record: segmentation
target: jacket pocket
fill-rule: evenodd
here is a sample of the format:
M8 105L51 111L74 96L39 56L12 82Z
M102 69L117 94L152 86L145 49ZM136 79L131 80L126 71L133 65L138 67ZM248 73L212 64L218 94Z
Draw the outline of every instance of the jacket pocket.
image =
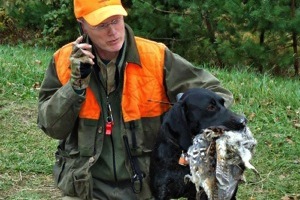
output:
M74 186L76 193L77 196L80 197L85 200L92 199L92 195L91 197L92 191L91 175L89 172L88 174L82 173L79 170L76 174L76 172L73 173Z
M58 151L56 154L56 161L53 172L56 186L62 191L64 195L75 197L78 197L83 200L88 200L92 199L92 181L91 174L89 171L90 166L89 157L83 157L79 156L79 151L70 152L69 156L64 153L64 151Z
M73 171L71 168L72 164L72 160L66 157L56 154L56 162L53 169L53 173L55 182L55 185L62 191L64 195L73 196L75 196L75 192L73 184L73 179L72 177Z
M80 156L86 157L90 157L94 155L95 147L95 142L96 138L97 128L98 121L96 120L85 119L81 119L79 120L78 137L78 149L80 152Z
M58 155L58 153L56 153L55 157L56 161L54 165L53 170L54 181L57 187L59 180L60 182L61 178L62 172L65 166L65 161L62 156Z

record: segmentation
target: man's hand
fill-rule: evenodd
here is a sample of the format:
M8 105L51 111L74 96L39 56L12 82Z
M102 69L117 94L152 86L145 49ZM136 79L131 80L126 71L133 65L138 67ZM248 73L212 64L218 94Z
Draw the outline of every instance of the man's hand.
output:
M75 91L81 91L87 88L90 80L90 76L92 69L92 65L94 65L94 56L91 51L92 50L92 46L90 44L86 43L81 43L83 39L83 36L81 36L77 38L75 42L73 42L73 49L70 57L71 65L71 80L70 80Z

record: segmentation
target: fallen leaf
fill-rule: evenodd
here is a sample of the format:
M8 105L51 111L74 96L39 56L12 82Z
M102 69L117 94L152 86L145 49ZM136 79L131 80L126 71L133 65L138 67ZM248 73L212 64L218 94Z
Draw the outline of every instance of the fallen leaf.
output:
M40 84L39 82L35 82L32 86L33 89L39 90L41 85Z
M295 123L294 126L296 128L300 128L300 123Z
M280 175L279 178L279 180L282 180L286 178L286 175Z
M285 195L285 196L280 199L282 200L300 200L300 194L292 194L290 195Z
M39 60L35 60L35 64L36 63L40 65L42 62Z
M287 135L286 140L289 144L294 144L294 141L292 140L292 136L288 136Z
M255 113L251 113L248 118L251 122L255 117L257 115Z
M282 136L279 134L274 134L275 139L276 138L280 138Z
M265 143L268 147L272 147L272 143L269 141L265 141Z
M298 159L293 162L295 164L300 164L300 159Z

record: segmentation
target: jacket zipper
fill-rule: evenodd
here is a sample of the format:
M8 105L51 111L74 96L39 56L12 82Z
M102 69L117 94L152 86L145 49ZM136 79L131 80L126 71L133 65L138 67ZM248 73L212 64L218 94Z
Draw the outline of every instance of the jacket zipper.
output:
M118 181L117 176L116 169L115 156L115 152L113 138L114 137L110 136L111 140L112 148L113 153L112 151L113 155L113 165L114 177L116 183Z
M107 83L108 79L108 75L107 70L106 68L106 89L105 87L106 92L106 96L107 102L106 100L107 111L106 124L106 134L108 130L107 129L110 129L110 134L106 135L109 137L110 137L112 148L113 170L115 182L119 181L118 180L116 170L116 163L115 150L113 136L112 137L113 131L113 125L114 123L113 116L110 103L109 100L108 87Z
M106 125L106 133L107 137L110 137L112 148L113 169L114 173L114 178L116 182L118 181L117 177L116 168L116 161L115 152L113 136L113 131L112 133L114 122L112 112L109 100L108 93L107 95L107 103L106 101L107 106L107 110Z
M100 68L97 75L96 73L96 76L100 84L103 88L106 93L106 100L107 98L106 104L107 110L106 117L104 113L104 122L106 126L107 124L109 116L111 119L109 120L113 120L109 100L108 88L107 81L108 76L107 75L107 68L106 71L106 77L105 84L102 83L100 76L101 71ZM116 163L115 152L114 143L112 135L112 132L111 133L111 135L106 135L106 136L110 137L112 147L113 161L113 168L114 178L117 183L118 180L116 170ZM101 110L103 110L104 106L102 104L101 106ZM105 132L107 131L107 127L105 127ZM111 132L112 130L112 126L111 128ZM95 66L99 67L98 65ZM97 64L97 61L96 62Z

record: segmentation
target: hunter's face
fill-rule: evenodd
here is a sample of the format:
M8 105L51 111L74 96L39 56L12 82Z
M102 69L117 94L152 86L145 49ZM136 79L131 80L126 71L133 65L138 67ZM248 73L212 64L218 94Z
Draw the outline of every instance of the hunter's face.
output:
M112 16L108 18L99 24L95 26L93 26L89 25L86 21L81 22L82 24L83 31L87 34L93 43L93 44L98 52L97 52L101 58L106 59L111 59L106 57L113 57L118 55L118 53L122 47L125 37L125 29L124 20L123 16L117 15L116 16Z

